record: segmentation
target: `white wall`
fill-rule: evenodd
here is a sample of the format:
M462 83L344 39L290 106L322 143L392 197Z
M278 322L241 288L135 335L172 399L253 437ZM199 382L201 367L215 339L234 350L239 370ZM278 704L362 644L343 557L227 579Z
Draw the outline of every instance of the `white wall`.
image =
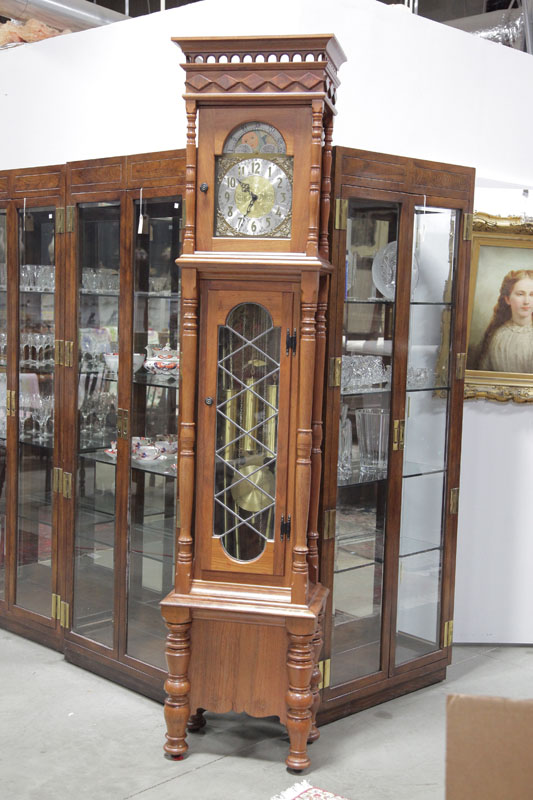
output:
M183 7L0 52L0 169L62 162L71 160L184 146L185 129L182 102L183 74L178 65L182 59L179 49L169 41L171 36L335 32L349 59L340 72L339 114L334 143L378 151L475 166L482 177L533 186L533 160L527 131L533 130L533 104L526 102L525 87L533 85L533 59L529 56L411 14L402 6L390 6L371 0L329 0L325 17L323 0L270 0L267 14L243 1L206 0Z
M0 52L0 169L51 164L73 160L184 147L183 72L178 66L182 58L170 36L267 34L335 32L349 59L340 72L341 83L334 143L364 149L474 166L479 176L476 209L501 214L522 212L521 187L533 185L533 157L531 152L533 57L410 14L404 9L369 0L294 0L270 0L268 11L241 1L206 0L189 6ZM456 641L533 641L531 616L533 584L527 567L533 562L529 499L533 482L531 408L478 402L467 403L465 415L456 602Z
M532 521L533 449L533 410L531 406L477 400L465 402L464 417L456 585L454 639L460 642L505 643L533 643L533 525Z

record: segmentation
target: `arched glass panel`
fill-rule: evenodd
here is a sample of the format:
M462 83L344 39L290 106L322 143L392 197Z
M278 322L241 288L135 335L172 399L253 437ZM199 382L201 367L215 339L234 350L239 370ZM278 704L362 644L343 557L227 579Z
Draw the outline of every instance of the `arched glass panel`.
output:
M278 424L278 402L281 329L273 326L272 318L265 308L256 303L244 303L237 306L229 313L225 325L219 326L218 349L216 447L215 462L215 503L213 535L222 540L222 545L229 556L240 561L249 561L261 555L268 541L274 537Z

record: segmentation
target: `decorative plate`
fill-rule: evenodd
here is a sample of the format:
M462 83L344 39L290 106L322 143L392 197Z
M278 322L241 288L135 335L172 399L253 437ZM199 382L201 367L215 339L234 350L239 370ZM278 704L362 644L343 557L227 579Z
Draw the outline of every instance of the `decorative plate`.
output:
M397 241L392 241L378 251L373 260L372 269L372 277L374 284L380 293L388 300L394 301L396 288L397 248ZM417 259L413 253L411 288L411 294L415 290L418 280L419 269Z

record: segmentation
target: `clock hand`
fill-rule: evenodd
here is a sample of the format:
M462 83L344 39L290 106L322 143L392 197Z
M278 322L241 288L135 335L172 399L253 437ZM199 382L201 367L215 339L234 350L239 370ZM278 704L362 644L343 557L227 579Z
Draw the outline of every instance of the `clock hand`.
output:
M247 209L244 215L245 216L247 216L252 209L252 208L254 204L257 200L258 199L258 195L257 195L250 190L251 199Z

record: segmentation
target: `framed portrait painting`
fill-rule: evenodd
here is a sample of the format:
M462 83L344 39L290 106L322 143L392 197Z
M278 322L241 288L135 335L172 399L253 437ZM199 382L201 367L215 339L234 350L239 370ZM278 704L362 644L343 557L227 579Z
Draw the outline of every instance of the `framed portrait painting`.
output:
M476 213L473 226L468 331L467 367L465 379L465 399L482 398L499 401L533 402L533 224L523 222L518 218L502 218Z

